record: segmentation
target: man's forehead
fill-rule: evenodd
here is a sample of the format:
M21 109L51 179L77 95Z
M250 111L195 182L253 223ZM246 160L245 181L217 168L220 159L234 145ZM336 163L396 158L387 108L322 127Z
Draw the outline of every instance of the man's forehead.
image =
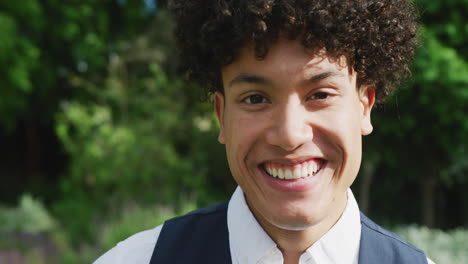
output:
M231 64L223 67L222 72L225 85L229 86L233 83L252 80L258 83L258 80L269 80L261 73L276 74L300 75L301 82L313 82L320 79L325 79L322 77L347 77L351 79L355 77L355 73L352 69L348 67L348 59L344 55L333 57L328 54L324 48L320 49L310 49L303 46L301 42L295 40L281 39L272 44L264 57L260 58L255 55L255 44L249 43L242 47L238 55Z
M236 55L237 55L231 63L235 63L239 60L242 60L246 63L257 64L257 63L261 64L264 60L272 60L276 59L280 61L283 60L285 61L284 67L290 67L287 63L288 57L302 57L305 62L304 68L315 68L319 70L323 67L327 67L329 63L322 63L326 61L337 66L339 70L348 69L352 70L352 67L348 67L350 62L347 56L343 54L339 55L333 55L327 52L325 48L313 47L305 47L300 40L281 37L274 41L268 46L268 50L265 52L265 56L257 56L256 51L256 44L252 41L248 42L240 48Z

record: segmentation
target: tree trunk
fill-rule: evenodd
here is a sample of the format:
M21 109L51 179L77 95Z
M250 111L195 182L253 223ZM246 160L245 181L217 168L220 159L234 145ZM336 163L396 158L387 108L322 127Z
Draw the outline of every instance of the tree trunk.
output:
M360 184L359 201L359 205L360 209L364 214L368 214L370 201L370 188L375 170L375 165L371 162L363 162L363 166Z
M425 178L421 178L420 181L421 190L422 206L421 205L422 224L430 228L435 227L435 214L434 210L435 206L434 197L435 193L436 179L431 174L431 177Z
M30 119L25 122L25 142L26 140L25 148L26 146L25 153L25 172L28 183L35 182L40 182L40 158L41 146L40 141L39 130L36 121Z

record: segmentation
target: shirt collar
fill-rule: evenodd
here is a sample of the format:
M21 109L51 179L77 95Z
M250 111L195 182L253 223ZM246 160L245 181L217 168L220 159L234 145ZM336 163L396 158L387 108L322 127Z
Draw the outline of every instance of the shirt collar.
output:
M323 236L306 251L312 257L316 260L316 263L357 263L359 251L361 233L360 212L357 203L351 190L348 188L348 200L347 205L342 215L335 225Z
M237 187L229 203L228 207L227 218L229 234L229 240L231 248L231 255L238 261L232 263L257 263L263 256L276 248L276 243L270 238L257 221L251 212L245 200L243 192L241 188Z
M282 258L276 244L263 229L257 221L250 210L245 200L243 190L238 186L229 203L227 217L230 247L233 263L259 263L266 259L271 259ZM361 232L360 215L358 206L351 190L349 188L347 205L342 215L335 225L321 238L309 248L306 251L301 257L301 263L307 263L307 260L313 258L315 263L357 263Z

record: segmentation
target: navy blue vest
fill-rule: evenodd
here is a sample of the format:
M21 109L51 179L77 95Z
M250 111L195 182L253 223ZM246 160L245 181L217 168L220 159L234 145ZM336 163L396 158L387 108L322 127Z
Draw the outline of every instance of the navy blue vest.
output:
M186 215L166 221L162 229L151 259L150 264L180 264L193 263L214 264L231 263L231 259L227 223L227 202L194 211ZM426 256L422 251L411 245L395 234L382 228L373 222L361 213L361 222L362 228L359 255L359 264L398 264L402 263L419 264L427 264Z

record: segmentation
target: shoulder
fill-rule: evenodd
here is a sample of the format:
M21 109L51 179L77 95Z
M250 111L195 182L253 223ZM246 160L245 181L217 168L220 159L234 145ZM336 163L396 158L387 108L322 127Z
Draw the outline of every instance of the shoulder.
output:
M176 220L180 220L181 219L202 216L225 213L227 211L228 203L229 202L221 202L210 206L198 209L181 216L172 219L168 221Z
M205 263L229 263L230 259L229 236L227 225L227 209L228 203L224 202L193 211L185 215L171 219L165 222L160 234L151 259L151 263L197 263L205 258L209 255L210 259L202 262Z
M149 263L152 254L157 240L160 234L163 224L152 229L140 232L131 236L128 238L120 242L113 248L108 251L94 262L93 264L109 264L128 263L143 264Z
M168 239L173 240L173 238L180 236L185 236L188 232L192 237L198 232L202 232L208 227L213 227L217 225L220 221L224 221L226 219L228 202L223 202L193 211L181 216L177 217L171 219L166 221L160 235L160 240L164 240Z
M163 229L165 233L172 225L183 226L190 229L190 222L192 222L197 219L206 219L199 216L207 216L226 213L227 209L227 202L223 202L193 211L185 215L173 218L165 222L164 225L160 225L153 229L140 232L120 242L113 248L108 251L92 264L104 264L133 263L137 264L142 263L149 263L157 242L159 239ZM184 225L185 222L189 225Z
M220 203L215 204L202 208L201 208L186 214L187 215L180 216L173 219L176 219L186 217L195 216L199 216L215 214L222 213L226 210L227 210L228 202L222 202Z
M396 234L380 226L368 218L361 212L361 224L362 228L361 237L361 249L364 250L373 249L371 250L375 252L377 250L382 253L385 252L395 252L393 253L400 252L396 255L401 256L405 256L409 258L423 260L421 263L426 263L427 259L424 252L411 244Z
M207 223L216 219L222 219L227 212L228 202L223 202L195 210L184 215L170 219L165 222L161 232L161 236L164 237L166 233L170 232L172 236L178 233L183 233L188 231L194 232L193 227L200 224L207 225Z
M368 229L373 231L380 235L382 239L386 239L390 241L398 244L411 250L424 254L424 252L411 244L396 234L380 226L361 213L361 220L362 228L364 229Z

